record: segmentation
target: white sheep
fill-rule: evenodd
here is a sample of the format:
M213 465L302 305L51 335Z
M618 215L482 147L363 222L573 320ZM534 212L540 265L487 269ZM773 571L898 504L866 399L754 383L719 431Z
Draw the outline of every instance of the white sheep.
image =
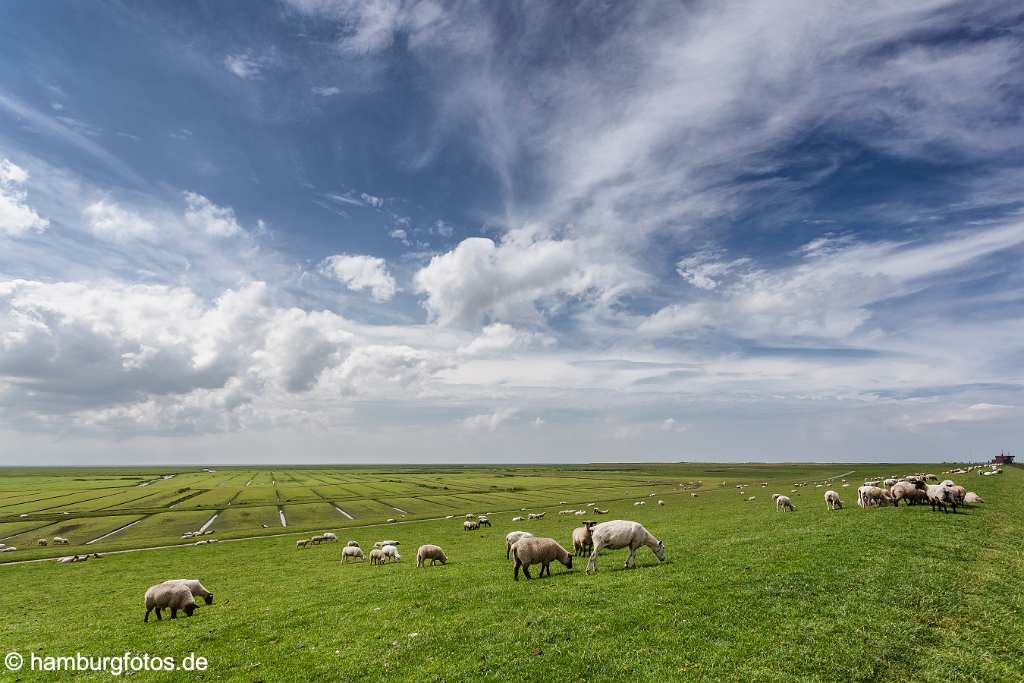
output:
M397 548L393 545L386 545L381 548L381 550L384 561L399 562L401 558Z
M646 501L637 501L632 504L635 506L642 506L646 505Z
M518 541L524 538L532 538L534 534L524 531L514 531L506 534L506 559L510 558L511 547Z
M432 566L438 562L442 564L447 564L447 557L440 546L429 544L425 544L420 546L417 552L416 561L417 567L424 567L427 560L430 560Z
M520 516L514 516L511 521L516 522L524 521L525 519L524 517Z
M384 560L382 551L378 548L373 548L370 553L370 561L371 565L376 565L383 564Z
M374 543L374 548L382 548L387 545L392 545L396 546L400 545L400 541L394 540L389 539L387 540L382 540Z
M931 506L931 510L934 511L941 506L944 513L948 513L947 504L952 506L954 514L956 513L956 502L952 491L946 486L940 484L938 485L928 485L926 490L928 499Z
M664 501L659 499L657 502L657 505L660 506L664 506L665 504L665 502Z
M484 515L479 515L477 521L479 527L486 526L491 528L492 524L488 517Z
M296 549L307 548L310 544L310 539L300 539L296 541Z
M347 547L354 547L359 548L360 544L355 540L351 540L346 543Z
M529 573L529 567L534 564L541 564L541 569L539 576L543 576L546 571L550 577L550 564L554 561L558 561L571 570L573 562L572 555L552 538L535 538L531 537L521 539L512 546L512 553L514 560L514 580L518 581L520 568L527 579L532 579Z
M464 531L468 531L477 530L480 528L480 523L476 521L466 520L463 524Z
M622 520L614 520L597 524L592 530L592 535L594 546L587 568L588 573L596 571L598 554L604 548L614 549L629 548L629 552L624 567L628 567L635 562L635 551L642 546L648 546L660 561L664 561L665 551L664 543L658 539L637 522Z
M782 495L777 498L775 502L778 511L796 511L792 504L791 499L787 496Z
M310 544L314 545L318 545L323 542L324 542L325 538L323 535L314 535L310 540Z
M969 504L984 503L984 501L977 493L973 492L968 492L965 496L963 502Z
M201 597L208 606L213 603L214 599L213 593L208 590L203 585L199 579L176 579L163 582L165 584L178 584L186 586L190 591L195 599Z
M1 548L0 547L0 552L5 553L9 552L13 552L17 550L17 548L13 546L5 546Z
M161 610L167 608L171 610L171 619L176 619L178 610L184 611L187 616L191 617L196 608L196 604L191 591L186 585L172 582L165 582L151 587L145 592L144 601L146 609L144 622L148 622L149 613L155 610L158 621L162 619Z
M842 502L839 493L833 490L827 490L824 495L824 499L828 510L838 510L842 508Z
M574 555L578 557L589 555L593 548L592 529L597 522L585 521L582 526L573 530L571 537L572 544L574 551Z
M44 547L48 545L48 541L44 538L40 538L37 542L38 546Z
M60 536L55 536L53 539L53 545L69 545L69 540Z
M602 510L602 509L595 507L592 509L593 513L599 515L603 515L608 514L609 510L605 509Z
M537 519L541 519L545 516L546 512L542 512L540 513L529 513L528 515L528 519L533 520Z
M341 562L344 563L350 558L354 560L357 559L361 561L365 559L364 555L361 548L353 546L346 546L342 549L341 558Z
M322 536L323 540L326 541L337 542L338 539L335 533L329 532L325 532Z

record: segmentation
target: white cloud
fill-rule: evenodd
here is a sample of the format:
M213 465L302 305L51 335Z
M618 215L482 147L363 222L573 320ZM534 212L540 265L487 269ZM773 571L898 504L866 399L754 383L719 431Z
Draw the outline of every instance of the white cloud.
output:
M527 350L533 347L550 347L556 342L552 337L539 333L519 329L504 323L492 323L482 329L480 335L467 344L459 348L457 352L468 355L486 355L516 350L521 351Z
M335 86L320 86L312 88L312 91L315 95L323 97L331 97L341 93L341 89Z
M503 408L495 411L493 413L476 415L465 418L462 422L463 427L470 431L485 431L494 432L503 424L518 414L518 410L510 408Z
M664 432L681 433L687 431L688 427L685 425L681 424L673 418L667 418L661 422L659 429Z
M393 298L397 290L396 282L387 269L385 260L378 257L359 255L339 254L326 258L321 266L321 271L328 276L345 284L352 291L369 290L375 301L386 302Z
M112 202L104 200L99 200L86 207L83 211L83 216L90 231L98 238L118 243L125 243L135 239L151 239L156 236L157 230L154 224L138 215L124 209Z
M213 237L226 238L240 234L243 230L239 224L232 208L218 206L202 195L187 190L184 194L186 205L185 220L191 226Z
M731 261L722 260L722 252L718 250L706 249L695 253L678 261L676 265L677 273L692 286L706 290L714 290L718 285L718 278L736 268L748 264L750 259L742 258Z
M264 61L256 56L251 52L245 52L226 56L224 60L225 67L232 73L239 78L247 80L258 77L261 73L265 65Z
M7 159L2 159L0 163L0 233L13 237L22 236L29 232L44 232L49 225L49 220L42 218L27 202L27 192L22 186L28 181L28 172Z
M368 205L375 208L381 208L384 203L384 199L364 192L360 194L361 199Z
M396 228L389 231L389 236L399 241L408 246L410 243L408 240L408 234L406 230L401 228Z

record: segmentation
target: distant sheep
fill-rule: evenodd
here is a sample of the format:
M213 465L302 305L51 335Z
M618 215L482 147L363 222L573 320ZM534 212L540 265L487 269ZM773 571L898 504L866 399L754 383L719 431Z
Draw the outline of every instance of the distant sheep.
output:
M828 510L837 510L842 509L842 502L839 493L833 490L827 490L824 495L824 499Z
M387 540L383 540L375 542L373 548L382 548L387 545L391 545L396 546L400 545L400 541L394 540L389 539Z
M310 539L300 539L296 541L296 549L299 549L308 547L310 543Z
M546 512L543 512L539 513L528 513L528 519L533 520L537 519L541 519L545 516Z
M632 504L635 506L642 506L646 505L646 501L637 501Z
M480 528L480 523L474 520L467 520L463 522L464 531L468 531L477 530Z
M325 537L322 535L315 535L310 540L310 544L314 545L318 545L325 541Z
M382 551L378 548L373 548L370 553L370 561L371 565L376 565L383 564L384 560Z
M599 508L595 507L592 510L594 514L600 515L604 515L609 513L609 510L605 509L603 510Z
M524 517L520 516L514 516L511 521L516 522L524 521L525 519Z
M324 541L337 542L338 539L335 533L329 532L325 532L322 537Z
M39 540L38 538L37 545L39 546L44 547L48 545L48 541L44 538L40 538Z
M543 577L545 570L550 577L550 564L554 561L558 561L571 570L573 563L573 558L564 548L553 539L549 538L524 538L512 545L512 553L514 560L514 580L518 581L520 568L527 579L532 578L529 572L529 567L534 564L541 564L541 569L539 576Z
M484 515L479 515L477 522L479 527L487 526L491 528L492 524L488 517Z
M784 495L778 497L775 502L778 511L796 511L789 497Z
M594 548L591 554L587 569L588 573L596 571L599 552L604 548L614 549L629 548L629 552L624 567L635 565L635 551L642 546L648 546L660 561L664 561L665 551L664 543L658 539L637 522L622 520L614 520L596 525L591 531L594 544Z
M397 548L393 545L385 545L381 550L384 560L390 562L397 562L402 560Z
M664 506L665 504L665 502L664 501L659 499L657 502L657 505L660 506Z
M432 565L437 563L446 564L447 558L441 547L431 544L426 544L420 546L417 552L416 563L418 567L423 567L428 559Z
M351 540L346 543L347 547L354 547L359 548L360 544L355 540Z
M187 585L176 583L162 583L151 587L145 592L144 601L146 611L143 622L147 622L150 614L154 609L158 620L162 620L161 611L166 608L171 610L171 619L176 619L178 610L184 611L187 616L191 617L196 608L196 604L192 593Z
M69 540L65 538L59 536L55 536L52 541L54 545L69 545Z
M350 558L354 560L357 559L361 561L365 559L365 557L361 549L357 546L346 546L342 548L341 557L341 562L344 563Z
M532 538L534 534L524 531L514 531L506 534L506 560L510 559L511 548L515 543L523 538Z

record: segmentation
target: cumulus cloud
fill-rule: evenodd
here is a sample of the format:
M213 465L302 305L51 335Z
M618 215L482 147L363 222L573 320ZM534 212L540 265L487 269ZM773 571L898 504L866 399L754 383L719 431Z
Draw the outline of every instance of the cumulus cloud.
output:
M535 347L551 347L555 342L554 338L544 334L516 328L504 323L492 323L482 329L480 335L464 346L459 347L458 352L467 355L485 355L516 350L522 351Z
M185 220L192 227L212 237L225 238L235 236L243 232L241 227L232 208L218 206L202 195L188 190L184 195L186 203Z
M23 187L29 177L26 171L7 159L2 159L0 163L0 233L13 237L21 236L29 232L43 233L49 225L49 221L41 217L27 202L27 192Z
M125 243L135 239L153 239L158 231L153 223L130 211L124 209L111 201L99 200L85 207L82 214L91 233L98 238L118 243Z
M321 270L325 275L345 284L347 288L354 291L369 290L374 300L384 302L391 300L397 291L397 283L388 271L385 260L378 257L359 255L339 254L327 258L321 265Z
M518 410L511 408L503 408L497 410L492 413L480 414L465 418L462 422L463 427L470 431L485 431L494 432L503 424L518 414Z

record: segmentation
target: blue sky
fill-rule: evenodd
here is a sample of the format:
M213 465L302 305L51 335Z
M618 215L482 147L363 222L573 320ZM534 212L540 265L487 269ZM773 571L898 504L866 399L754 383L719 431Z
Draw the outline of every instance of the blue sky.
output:
M5 463L710 460L934 460L984 457L1017 445L1024 420L1024 120L1024 16L1012 2L789 3L667 2L490 3L381 0L285 0L265 3L5 3L0 9L0 457Z

